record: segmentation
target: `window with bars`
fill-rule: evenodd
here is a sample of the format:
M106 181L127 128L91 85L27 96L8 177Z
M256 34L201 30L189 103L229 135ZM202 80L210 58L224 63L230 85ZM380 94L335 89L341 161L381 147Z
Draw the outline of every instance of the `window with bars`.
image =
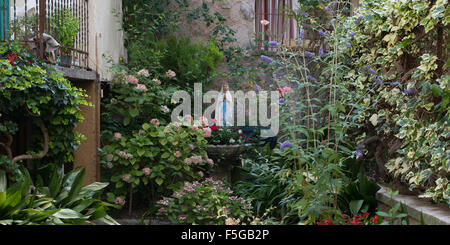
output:
M292 17L290 11L293 10L297 1L295 0L255 0L255 29L257 34L258 46L262 49L268 49L268 47L264 47L263 42L266 41L274 41L291 46L293 46L297 44L296 40L298 36L297 26L296 22ZM269 25L262 25L260 21L265 20L269 21Z

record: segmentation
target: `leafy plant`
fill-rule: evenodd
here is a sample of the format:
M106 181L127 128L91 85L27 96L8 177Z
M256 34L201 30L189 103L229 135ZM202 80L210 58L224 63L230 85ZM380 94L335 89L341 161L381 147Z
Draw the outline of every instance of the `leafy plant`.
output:
M72 172L65 176L60 175L55 171L49 187L45 187L40 185L34 186L26 169L22 168L22 172L21 180L10 187L7 187L6 173L0 170L0 224L13 224L24 225L43 224L47 225L54 224L58 225L67 224L93 224L93 221L102 221L107 224L119 224L106 214L107 207L114 206L97 199L99 192L108 184L102 183L94 183L85 187L81 187L84 175L84 170L77 172Z
M229 224L238 224L242 221L251 217L251 206L249 202L242 198L233 195L231 188L219 180L215 180L210 177L201 182L196 181L192 183L186 182L182 188L174 192L170 198L166 197L157 202L156 208L158 216L165 216L169 218L171 222L182 224L201 224L205 225L212 224L220 225Z
M80 19L73 15L71 9L62 9L52 13L49 22L49 29L54 38L59 42L62 47L61 49L64 55L71 55L71 49L69 48L74 48L75 40L77 36L80 29Z
M8 139L3 145L7 157L14 163L27 159L34 159L33 163L41 169L51 165L61 165L73 161L73 152L80 143L84 136L74 131L77 124L82 121L83 117L80 110L81 106L87 106L91 105L86 101L87 97L83 90L75 87L59 73L45 64L27 51L18 42L0 42L0 133ZM28 122L34 132L31 136L31 145L27 150L27 156L14 156L10 147L14 136L19 130L19 126Z
M397 202L387 213L382 211L378 211L377 214L378 215L384 218L384 220L381 224L385 225L389 224L393 225L398 223L395 222L400 219L400 224L405 225L409 224L409 217L406 211L406 210L401 202ZM394 196L398 195L399 191L394 191L389 188L387 190L387 194L390 195L391 201L392 201ZM402 212L397 212L400 211Z
M339 206L341 211L349 215L354 215L367 212L374 213L377 207L378 203L376 199L376 194L380 188L377 184L370 180L365 176L361 172L358 176L357 181L351 182L341 190L341 192L339 195Z
M147 190L152 191L152 197L154 201L156 197L155 194L165 194L169 191L179 188L186 179L188 181L197 180L205 174L206 164L213 165L214 163L207 155L203 148L207 144L202 130L175 124L169 124L165 127L160 125L156 119L153 119L151 124L147 123L143 124L141 130L137 131L130 137L116 135L116 139L111 139L111 144L105 146L101 151L102 160L101 162L109 174L111 182L115 183L113 192L107 194L109 201L119 200L118 197L123 200L125 195L137 191L139 186L151 186Z

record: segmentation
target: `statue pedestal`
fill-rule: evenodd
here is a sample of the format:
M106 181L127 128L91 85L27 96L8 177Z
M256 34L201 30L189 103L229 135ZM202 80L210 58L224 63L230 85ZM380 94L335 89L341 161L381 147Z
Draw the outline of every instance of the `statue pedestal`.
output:
M243 145L211 145L205 148L207 152L209 157L213 159L216 164L214 168L212 173L213 177L221 179L223 178L230 183L234 183L242 178L241 174L241 170L239 167L241 163L240 155L248 149L251 144L247 144Z

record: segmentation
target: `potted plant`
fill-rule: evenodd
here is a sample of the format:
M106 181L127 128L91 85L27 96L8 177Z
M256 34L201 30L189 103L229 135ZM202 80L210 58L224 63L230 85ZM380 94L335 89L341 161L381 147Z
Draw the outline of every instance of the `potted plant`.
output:
M58 41L61 46L60 53L60 59L58 63L60 65L66 66L70 66L72 59L71 52L74 47L76 37L80 29L80 19L73 15L70 9L64 9L61 11L55 12L51 15L49 23L49 29L53 37Z
M225 177L230 182L234 182L240 179L240 169L237 167L240 162L240 155L246 151L252 144L259 142L259 136L252 131L244 130L248 127L241 128L228 126L224 127L218 127L214 125L210 127L211 131L211 137L208 138L208 145L205 149L210 157L217 163L216 168L213 172L216 177Z

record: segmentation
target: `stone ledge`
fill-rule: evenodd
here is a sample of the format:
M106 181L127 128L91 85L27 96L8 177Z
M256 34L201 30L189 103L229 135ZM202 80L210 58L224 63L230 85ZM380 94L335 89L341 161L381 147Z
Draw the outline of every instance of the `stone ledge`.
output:
M77 68L73 68L58 66L49 64L49 66L53 68L58 72L59 72L63 73L64 77L81 81L95 81L97 77L95 72L94 71L90 71L83 69Z
M401 195L401 194L394 196L392 201L390 195L387 194L387 188L380 185L381 189L379 191L376 195L378 201L392 208L396 203L400 202L404 205L407 210L409 216L414 219L420 221L420 217L422 212L425 225L450 225L450 209L434 205L428 201L419 198L415 196L407 195Z

